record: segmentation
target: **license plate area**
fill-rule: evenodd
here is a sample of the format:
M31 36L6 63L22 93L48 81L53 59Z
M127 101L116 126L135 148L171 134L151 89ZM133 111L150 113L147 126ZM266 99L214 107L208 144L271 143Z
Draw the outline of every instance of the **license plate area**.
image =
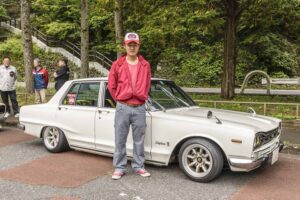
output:
M276 148L272 153L271 165L272 165L278 161L279 153L279 148Z

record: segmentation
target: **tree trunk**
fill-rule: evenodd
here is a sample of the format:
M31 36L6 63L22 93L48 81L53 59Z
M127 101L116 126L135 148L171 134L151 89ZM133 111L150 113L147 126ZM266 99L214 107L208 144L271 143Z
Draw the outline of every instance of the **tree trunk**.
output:
M123 0L115 0L115 8L114 15L115 29L115 33L117 48L118 48L117 53L117 57L120 57L122 53L120 49L121 49L120 47L122 43L123 39L123 23L122 19L123 11Z
M223 71L221 91L221 97L223 98L230 99L234 97L235 81L236 62L237 54L237 42L236 40L237 36L237 32L238 20L240 13L237 11L240 11L239 7L239 3L235 0L229 0L225 2L227 2L226 9L227 14L226 19L225 27L224 42L224 60Z
M22 0L20 1L21 5L21 26L22 32L23 48L24 64L25 72L25 76L26 92L31 94L34 90L34 85L32 73L33 57L33 53L32 34L30 22L30 5L28 1L29 0Z
M89 76L89 37L88 18L88 0L81 0L81 72L80 77L83 78L85 78Z

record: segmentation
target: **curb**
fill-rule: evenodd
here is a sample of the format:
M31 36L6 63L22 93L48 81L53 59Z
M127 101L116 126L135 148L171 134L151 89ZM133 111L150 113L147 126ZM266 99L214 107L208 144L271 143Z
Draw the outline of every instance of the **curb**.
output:
M288 158L293 159L300 160L300 155L294 154L284 153L280 153L280 157L281 156L285 158Z

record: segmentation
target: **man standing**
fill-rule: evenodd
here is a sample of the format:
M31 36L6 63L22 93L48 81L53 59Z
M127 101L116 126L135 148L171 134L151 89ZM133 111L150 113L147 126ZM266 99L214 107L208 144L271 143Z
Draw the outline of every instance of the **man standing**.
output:
M6 112L4 117L8 117L10 114L9 97L12 103L13 111L15 117L19 117L19 108L16 95L16 88L17 72L15 67L10 65L10 58L8 57L4 57L3 61L3 65L0 65L0 86L1 96L2 100L6 107Z
M125 173L127 164L126 145L127 138L130 126L132 127L133 147L133 159L131 165L136 174L147 177L151 174L144 169L144 163L145 159L144 152L144 143L146 123L146 115L145 102L148 98L148 95L151 83L151 74L150 65L142 56L138 54L140 46L140 42L138 34L134 33L126 33L124 41L124 47L126 50L126 54L113 63L109 74L108 87L112 97L117 103L115 117L115 151L113 159L113 164L115 168L115 171L112 176L112 179L120 179Z
M63 86L65 82L69 80L69 71L68 62L67 58L63 57L61 57L58 62L58 65L59 69L54 73L55 81L56 81L55 86L56 91L57 91Z
M48 73L46 69L42 67L40 59L36 58L34 60L34 67L32 71L34 78L35 97L35 100L36 104L42 103L46 103L46 91L48 84Z

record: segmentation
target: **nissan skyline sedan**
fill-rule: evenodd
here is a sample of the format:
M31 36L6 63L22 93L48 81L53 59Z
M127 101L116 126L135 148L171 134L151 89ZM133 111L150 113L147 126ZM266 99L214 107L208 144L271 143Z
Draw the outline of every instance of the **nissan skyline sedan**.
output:
M173 162L178 162L181 169L186 176L195 181L202 182L208 182L219 176L224 168L228 168L233 171L241 171L248 172L266 164L274 164L278 159L278 155L284 144L280 143L281 127L281 120L256 114L254 110L250 108L248 113L201 107L197 106L195 102L179 87L173 82L168 80L153 78L146 107L147 126L145 136L145 155L146 163L161 166L167 166ZM20 124L26 133L42 139L45 147L50 152L57 153L72 149L108 156L113 156L114 148L114 119L116 103L112 98L107 87L108 78L90 78L69 81L54 95L48 103L44 104L23 106L20 112ZM132 158L133 142L130 134L127 143L127 151L128 159Z

